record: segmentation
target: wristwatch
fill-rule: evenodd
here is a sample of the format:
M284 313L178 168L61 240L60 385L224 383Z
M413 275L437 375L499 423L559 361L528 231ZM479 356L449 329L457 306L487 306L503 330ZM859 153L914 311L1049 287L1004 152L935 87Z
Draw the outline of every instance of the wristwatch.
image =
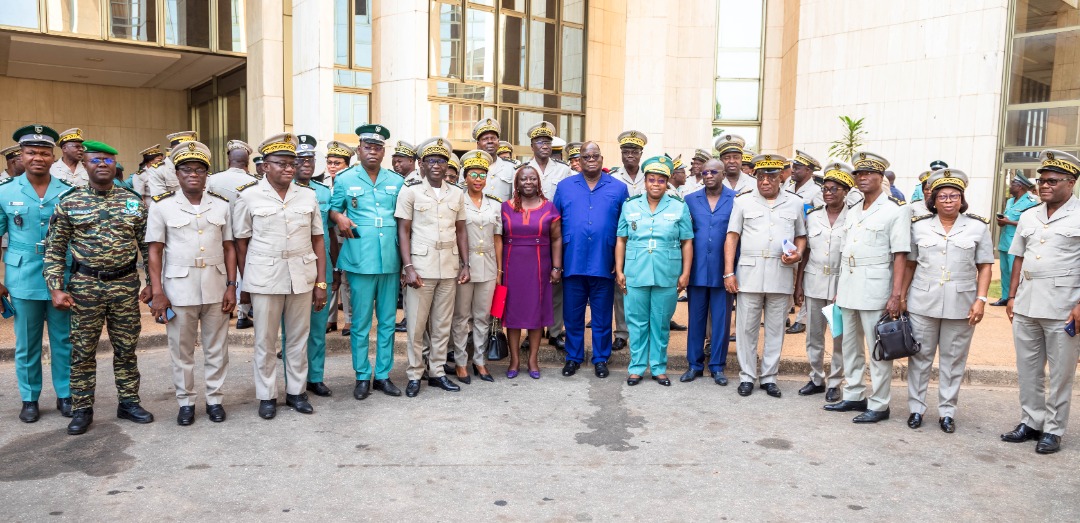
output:
M987 303L988 301L988 297L984 296L979 296L976 298L984 303Z
M226 281L226 286L229 287L235 287L237 286L237 282L235 281Z
M326 290L327 288L327 283L325 282L317 282L313 285L319 289Z

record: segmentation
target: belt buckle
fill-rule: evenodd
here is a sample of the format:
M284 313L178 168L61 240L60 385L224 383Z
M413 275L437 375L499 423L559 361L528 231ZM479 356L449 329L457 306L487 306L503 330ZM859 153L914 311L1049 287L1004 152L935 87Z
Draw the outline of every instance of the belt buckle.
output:
M194 267L197 268L204 268L206 267L205 258L201 257L197 257L196 259L195 257L195 263Z
M651 252L657 247L657 242L655 239L651 239L649 240L648 241L647 247L650 253Z
M941 283L948 282L946 281L951 281L951 271L942 270L941 281Z
M849 255L848 264L849 262L849 271L850 273L854 273L854 267L856 266L855 262L854 257L853 255Z
M383 226L383 218L381 217L375 217L374 219L374 223L373 227L378 228L382 228Z
M1026 279L1030 280L1031 278L1030 272L1024 269L1023 274L1024 279Z
M35 254L42 255L46 254L45 253L45 241L41 241L35 244Z
M825 266L823 272L824 275L831 275L831 267L827 266Z

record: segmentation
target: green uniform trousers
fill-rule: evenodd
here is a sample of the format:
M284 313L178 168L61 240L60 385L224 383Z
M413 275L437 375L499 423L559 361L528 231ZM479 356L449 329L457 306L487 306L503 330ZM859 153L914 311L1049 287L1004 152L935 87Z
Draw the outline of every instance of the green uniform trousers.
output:
M634 287L627 286L627 293L624 298L625 316L629 337L630 359L628 374L642 376L647 366L653 376L666 375L667 368L670 321L673 316L677 302L677 288L660 286Z
M43 386L42 363L42 352L43 330L47 322L50 345L51 373L52 384L58 398L71 397L70 382L71 348L70 331L70 312L54 308L49 300L25 300L11 297L12 305L16 312L14 319L14 328L16 341L15 362L19 390L22 401L38 401Z
M141 330L141 318L138 301L139 283L137 272L118 279L106 282L80 274L73 274L67 291L75 301L71 311L71 335L72 345L71 368L71 388L73 396L73 409L84 409L93 407L96 384L96 352L103 326L106 328L114 351L113 368L119 402L139 403L140 374L137 365L136 347Z
M387 379L394 363L393 357L397 300L400 282L398 273L384 274L361 274L346 272L351 290L352 317L351 344L352 357L356 380L371 380L372 370L368 354L373 313L377 322L376 345L376 363L374 371L374 379Z

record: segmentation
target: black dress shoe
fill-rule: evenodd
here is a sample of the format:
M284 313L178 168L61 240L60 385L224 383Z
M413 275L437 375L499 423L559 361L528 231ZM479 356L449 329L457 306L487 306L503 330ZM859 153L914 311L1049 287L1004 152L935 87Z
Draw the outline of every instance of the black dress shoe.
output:
M703 370L697 370L691 369L686 372L680 377L680 382L686 383L694 381L697 378L703 376Z
M739 395L746 397L752 394L753 388L753 383L749 382L741 382L737 390Z
M432 387L436 387L449 392L457 392L461 390L459 386L455 384L445 376L440 376L442 377L429 378L428 385Z
M591 329L591 320L587 322L585 326L586 329Z
M313 393L317 396L324 397L329 397L332 395L332 391L322 382L308 382L306 385L306 390Z
M373 388L382 392L387 395L397 397L401 396L401 391L388 379L376 379L373 383Z
M990 304L992 306L1006 306L1008 302L1008 298L1002 298Z
M260 400L258 410L258 414L261 418L269 420L275 418L277 407L277 402L276 398L271 400Z
M609 376L609 370L606 362L598 362L594 364L594 373L596 377L601 378L605 378Z
M356 380L353 395L356 400L361 400L365 399L369 396L371 383L369 380L366 379L362 380Z
M956 427L955 420L951 417L947 416L939 419L939 426L943 432L951 434L955 432Z
M687 302L688 300L688 296L684 295L682 295L677 298L677 302Z
M1032 440L1040 439L1042 435L1041 431L1030 428L1026 424L1022 423L1017 425L1014 430L1000 435L1001 440L1007 442L1020 443Z
M618 351L627 348L627 341L622 338L616 337L612 344L612 351Z
M867 411L867 401L865 400L853 401L845 400L836 403L826 404L823 408L824 410L832 412Z
M181 406L179 410L177 417L177 424L181 426L188 426L193 424L195 415L194 407L190 406Z
M404 394L408 397L415 397L418 395L420 388L420 380L409 380Z
M887 408L883 411L878 411L868 410L853 418L853 423L860 424L875 423L889 419L890 413L890 409Z
M556 337L548 338L548 343L553 346L558 350L565 351L565 340L566 342L565 333Z
M729 342L731 343L735 343L736 341L736 336L735 334L731 334L730 336L729 334Z
M147 411L137 402L120 402L117 408L117 417L121 419L126 419L136 423L145 424L153 422L154 418L152 414Z
M639 384L643 381L643 376L628 376L626 382L628 386L635 386Z
M249 318L245 317L243 318L238 318L236 324L236 328L241 330L251 328L253 327L253 321Z
M72 419L67 428L67 433L70 435L76 435L83 434L87 431L93 420L93 409L91 408L74 410Z
M331 323L327 325L325 333L330 333L338 330L338 327L336 323Z
M922 423L922 414L916 413L911 413L907 421L908 428L915 429L921 427Z
M728 379L721 370L720 372L713 372L712 375L715 384L722 386L728 386Z
M796 334L800 333L805 332L806 328L805 324L799 322L795 322L789 327L784 331L788 334Z
M765 384L761 384L758 388L764 389L768 395L779 399L782 395L782 393L778 386L774 383L767 383Z
M403 320L395 324L395 332L407 332L407 321L408 320L404 319Z
M454 376L459 382L460 382L467 385L471 384L471 377L466 370L466 375L463 377L457 375L455 371Z
M303 414L312 414L314 411L313 407L310 403L306 394L292 395L286 394L286 405Z
M811 379L808 383L798 390L798 395L803 396L816 395L814 394L824 393L826 389L824 384L816 385Z
M206 404L206 413L211 422L219 423L225 421L226 417L226 413L225 410L221 404Z
M687 326L678 323L673 320L669 320L669 331L687 331Z
M1036 447L1036 452L1040 454L1050 454L1058 452L1060 449L1060 442L1061 438L1060 436L1048 433L1044 433Z
M665 386L671 386L671 382L669 378L665 377L666 378L659 378L656 376L652 376L653 380L658 382L660 385Z
M65 398L57 398L56 403L56 409L60 412L63 417L72 417L72 397L67 397Z
M351 335L351 329L349 328L343 328L341 331L341 336L346 337L352 336Z
M480 373L478 366L475 364L472 365L474 375L478 376L482 381L490 382L494 382L494 379L490 373Z
M568 377L574 375L580 367L580 363L572 361L566 361L562 370L562 375Z
M24 401L19 415L20 420L26 423L32 423L38 421L40 417L39 406L37 401Z
M839 401L841 398L841 394L839 388L828 388L825 397L825 401L831 403Z

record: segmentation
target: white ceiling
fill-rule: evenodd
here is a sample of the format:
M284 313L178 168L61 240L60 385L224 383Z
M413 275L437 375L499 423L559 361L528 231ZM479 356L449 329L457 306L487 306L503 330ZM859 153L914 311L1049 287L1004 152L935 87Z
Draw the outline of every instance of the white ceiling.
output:
M41 36L14 34L0 34L0 74L12 77L130 87L146 87L177 90L183 90L203 83L213 76L227 71L243 63L244 59L240 57L206 54L148 46L89 41L51 36Z

